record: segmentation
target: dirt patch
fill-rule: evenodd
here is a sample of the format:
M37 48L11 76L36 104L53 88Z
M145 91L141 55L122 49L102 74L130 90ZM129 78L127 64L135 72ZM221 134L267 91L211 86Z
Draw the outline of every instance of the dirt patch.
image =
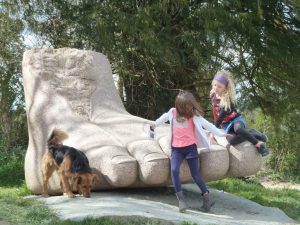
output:
M296 184L291 182L273 181L261 181L260 184L266 188L275 189L291 189L300 191L300 184Z
M0 221L0 225L11 225L13 224L5 221Z

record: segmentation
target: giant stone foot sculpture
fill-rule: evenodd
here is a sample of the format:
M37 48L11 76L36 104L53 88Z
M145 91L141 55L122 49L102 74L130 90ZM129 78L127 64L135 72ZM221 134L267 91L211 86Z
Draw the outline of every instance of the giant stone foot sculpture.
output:
M154 140L149 138L148 131L151 121L131 115L126 111L115 87L109 62L103 54L90 51L64 48L60 49L33 49L25 52L23 58L23 76L29 135L29 143L25 160L25 176L27 185L33 194L40 194L42 190L41 159L47 148L47 140L55 127L67 132L69 137L63 144L72 146L85 152L93 169L100 176L100 181L94 185L93 189L97 190L126 187L164 186L171 184L170 173L170 150L168 146L168 125L157 128ZM214 180L221 179L227 176L242 176L256 173L260 169L261 158L254 148L247 148L245 153L242 145L237 151L243 155L238 158L236 152L229 151L220 145L212 146L211 151L199 149L201 170L206 180ZM49 186L49 194L61 194L58 175L50 177ZM192 182L186 162L181 169L181 177L184 182Z

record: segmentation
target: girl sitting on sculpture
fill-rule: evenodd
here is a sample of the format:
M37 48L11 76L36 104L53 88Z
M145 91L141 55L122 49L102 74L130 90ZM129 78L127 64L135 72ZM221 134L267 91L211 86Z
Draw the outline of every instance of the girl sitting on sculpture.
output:
M218 71L214 77L212 83L212 88L210 93L210 97L211 101L215 124L216 127L224 129L226 133L236 134L235 135L227 138L230 145L236 145L246 140L252 143L256 147L258 151L263 157L268 155L269 153L268 149L264 146L263 142L267 142L267 137L254 129L250 130L246 130L246 123L242 115L237 112L235 105L235 90L233 81L229 72L225 71ZM210 141L214 143L213 133L210 136Z

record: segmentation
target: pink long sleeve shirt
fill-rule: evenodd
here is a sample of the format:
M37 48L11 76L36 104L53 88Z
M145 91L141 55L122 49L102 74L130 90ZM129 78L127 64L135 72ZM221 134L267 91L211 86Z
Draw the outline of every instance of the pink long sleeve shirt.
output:
M172 142L172 146L175 147L183 147L191 145L196 143L195 132L195 126L193 122L193 118L190 118L185 120L181 122L179 122L176 120L176 116L177 112L175 108L172 112L174 117L172 127L173 127Z

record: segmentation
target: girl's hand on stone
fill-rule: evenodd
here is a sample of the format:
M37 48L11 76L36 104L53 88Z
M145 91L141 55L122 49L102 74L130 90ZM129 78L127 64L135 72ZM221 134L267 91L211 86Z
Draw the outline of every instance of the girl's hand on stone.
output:
M209 140L210 144L217 144L216 140L215 139L213 134L211 132L209 135Z
M155 124L151 124L150 126L150 130L153 131L154 131L155 127L156 127Z

